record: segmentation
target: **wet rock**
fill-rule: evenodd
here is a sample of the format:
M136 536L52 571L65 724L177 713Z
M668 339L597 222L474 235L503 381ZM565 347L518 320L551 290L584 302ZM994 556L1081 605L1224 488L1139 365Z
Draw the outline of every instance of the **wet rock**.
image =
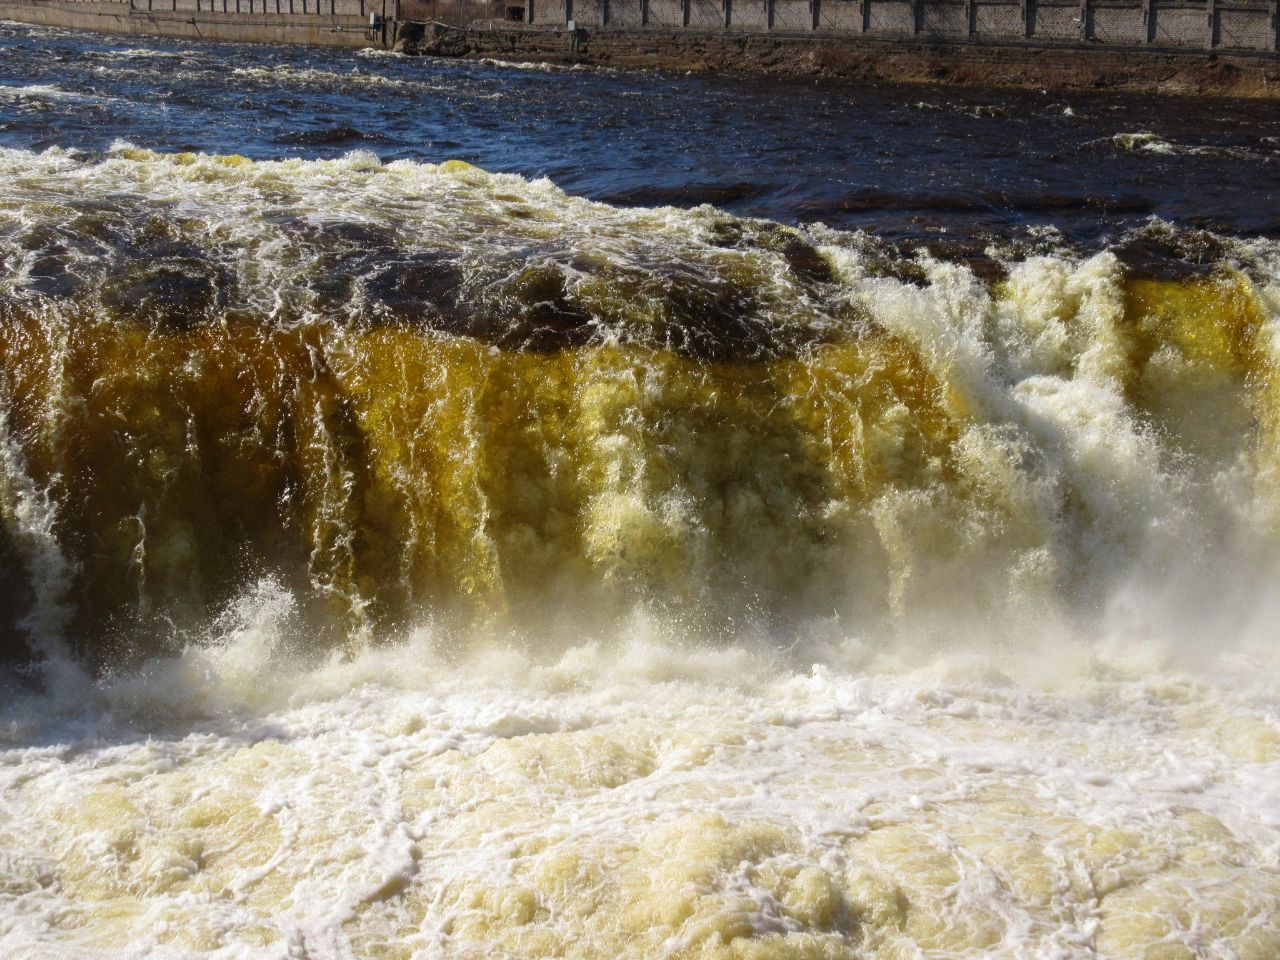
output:
M477 314L467 332L503 347L545 352L588 343L597 331L592 315L581 306L572 295L563 271L557 264L538 264L528 266L519 271L512 281L500 285L491 301L493 312L487 316Z
M794 230L777 224L725 217L714 224L712 230L713 244L731 249L762 249L780 253L798 280L809 283L831 283L835 278L831 266L817 249Z
M366 295L378 315L384 320L427 327L452 328L465 328L473 312L464 305L462 294L465 277L459 265L442 253L430 252L412 255L374 268L364 283Z
M119 318L174 332L188 331L214 318L226 304L231 279L227 272L203 260L191 256L159 261L129 262L119 267L103 284L100 300L105 308Z
M835 281L834 273L829 262L817 249L797 236L791 236L785 240L781 251L792 271L796 276L810 283L829 283Z
M418 23L410 22L402 25L400 36L392 50L412 55L448 57L457 57L465 55L469 50L467 35L465 30L439 23Z
M1129 277L1162 280L1177 280L1189 277L1205 276L1220 270L1222 264L1231 260L1220 238L1206 231L1181 230L1177 231L1156 228L1140 231L1125 237L1110 248L1124 266Z
M20 664L28 660L31 656L25 631L20 627L20 621L30 608L32 599L27 570L8 530L0 524L0 593L9 601L0 606L0 664Z

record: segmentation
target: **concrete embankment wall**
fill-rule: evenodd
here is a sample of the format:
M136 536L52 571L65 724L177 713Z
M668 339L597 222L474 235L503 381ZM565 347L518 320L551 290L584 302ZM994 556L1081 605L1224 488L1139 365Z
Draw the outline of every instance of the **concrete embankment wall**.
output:
M478 21L499 21L511 19L507 0L399 0L400 20L424 23L437 23L458 26L467 26ZM510 0L516 13L523 17L526 0Z
M588 29L794 34L930 41L961 41L1090 47L1216 50L1267 53L1277 51L1280 25L1276 0L529 0L526 19L534 26Z
M131 0L0 0L0 19L124 34L352 47L402 45L406 50L437 55L838 78L867 82L884 81L1245 96L1280 99L1277 0Z
M455 56L522 61L806 77L863 83L892 82L1078 91L1112 90L1147 94L1231 96L1280 100L1280 58L1266 53L1205 52L1191 49L1129 49L1099 46L1086 50L1070 45L929 41L917 38L883 38L732 31L582 30L470 30L445 37L439 45L428 43L422 52Z
M131 0L0 0L0 20L119 34L251 42L275 42L344 47L386 46L394 42L395 0ZM372 29L369 14L374 13L384 22Z

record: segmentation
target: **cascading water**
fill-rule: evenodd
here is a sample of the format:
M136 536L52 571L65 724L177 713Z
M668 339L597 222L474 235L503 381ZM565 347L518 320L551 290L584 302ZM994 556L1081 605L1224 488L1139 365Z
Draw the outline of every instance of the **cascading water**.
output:
M26 958L1047 958L1271 960L1280 955L1280 674L1274 627L1280 572L1280 246L1146 221L1089 253L1058 240L992 246L982 259L903 252L867 233L750 219L711 208L621 207L572 196L543 179L370 155L272 161L116 144L105 152L0 148L0 638L8 666L0 690L0 954Z
M862 235L784 228L701 209L619 210L467 166L161 155L123 146L102 160L8 151L1 362L6 380L5 530L11 570L25 577L9 628L102 665L138 663L97 686L104 713L206 729L160 747L127 741L105 748L111 777L80 776L42 814L40 854L9 834L6 891L61 936L9 923L10 942L108 948L151 930L154 950L320 956L509 955L942 956L1052 944L1057 956L1151 956L1147 943L1204 936L1220 954L1264 958L1279 948L1280 874L1246 867L1274 841L1274 818L1229 793L1180 806L1213 762L1247 785L1250 765L1276 769L1280 738L1267 707L1180 679L1139 682L1151 651L1205 661L1224 644L1273 665L1257 628L1276 562L1275 248L1231 243L1214 269L1170 280L1133 278L1113 255L1028 257L993 283L930 257L895 264ZM1087 691L1081 700L1025 691L970 665L938 686L894 673L918 663L994 657L1014 673L1047 656ZM1127 723L1177 744L1179 727L1216 727L1221 756L1152 763ZM1149 836L1120 814L1147 790L1163 791ZM1037 729L1061 743L1045 758L1033 747ZM767 757L761 781L729 772Z
M1114 256L1026 258L989 286L967 269L925 258L894 265L875 256L864 236L743 221L711 210L622 210L571 198L551 186L458 165L380 164L364 154L329 162L254 163L235 157L164 156L123 146L101 161L9 152L2 161L19 201L10 207L0 349L8 387L10 537L30 561L31 596L45 598L51 578L82 598L67 627L89 657L123 630L149 654L206 620L256 577L272 576L303 595L329 645L351 645L433 614L482 629L531 629L560 620L604 627L640 605L663 611L696 637L835 617L872 634L919 633L935 617L988 643L991 623L1021 618L1093 626L1120 592L1177 584L1166 601L1265 570L1274 553L1276 416L1269 246L1236 244L1214 271L1173 280L1132 279Z

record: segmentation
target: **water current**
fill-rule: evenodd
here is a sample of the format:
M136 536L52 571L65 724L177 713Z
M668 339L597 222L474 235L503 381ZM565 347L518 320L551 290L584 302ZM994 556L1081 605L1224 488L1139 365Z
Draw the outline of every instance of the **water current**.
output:
M0 956L45 958L689 958L1276 960L1280 945L1280 111L1266 103L910 87L871 87L413 59L381 54L120 39L0 24L0 889Z

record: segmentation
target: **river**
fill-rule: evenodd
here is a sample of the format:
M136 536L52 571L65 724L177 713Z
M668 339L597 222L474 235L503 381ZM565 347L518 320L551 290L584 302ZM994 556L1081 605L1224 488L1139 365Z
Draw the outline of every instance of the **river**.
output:
M109 38L0 23L0 592L0 951L5 957L308 960L467 958L1274 960L1280 950L1280 115L1270 103L895 86L868 87L403 58L395 55Z

